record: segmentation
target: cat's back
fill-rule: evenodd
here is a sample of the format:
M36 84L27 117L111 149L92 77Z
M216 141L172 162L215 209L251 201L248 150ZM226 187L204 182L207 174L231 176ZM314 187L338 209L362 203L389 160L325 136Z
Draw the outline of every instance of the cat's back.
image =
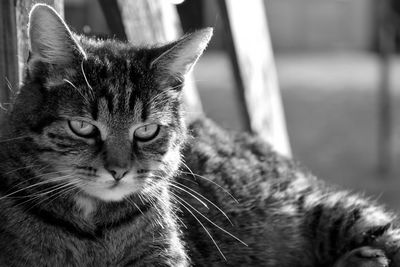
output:
M181 178L176 179L187 192L177 189L175 193L181 206L186 227L182 228L186 234L186 241L196 265L210 266L210 261L219 266L224 263L231 266L258 266L276 266L279 261L279 266L309 266L311 257L304 254L304 247L308 246L297 226L301 224L302 218L295 202L301 200L300 190L311 190L315 182L313 177L302 172L299 167L289 160L276 154L271 147L259 138L244 134L233 134L221 129L209 120L201 119L191 125L190 130L194 141L189 143L184 154L185 166L183 165ZM226 262L218 250L217 245L226 258ZM216 240L217 246L213 242L209 234ZM289 256L285 251L293 251ZM293 194L300 194L297 199ZM201 259L207 259L204 263Z

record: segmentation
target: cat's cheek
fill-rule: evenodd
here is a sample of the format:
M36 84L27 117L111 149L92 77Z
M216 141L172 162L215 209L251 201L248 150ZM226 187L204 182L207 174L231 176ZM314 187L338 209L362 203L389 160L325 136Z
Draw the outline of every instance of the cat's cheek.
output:
M173 172L177 171L179 167L181 160L181 154L178 148L172 148L165 154L162 160L164 166L167 167L166 169ZM163 166L160 166L160 168L163 168Z

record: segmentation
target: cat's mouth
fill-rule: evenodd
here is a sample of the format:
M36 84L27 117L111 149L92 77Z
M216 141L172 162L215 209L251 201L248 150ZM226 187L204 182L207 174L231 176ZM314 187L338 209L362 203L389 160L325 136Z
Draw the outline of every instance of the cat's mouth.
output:
M116 190L121 187L127 187L132 186L129 182L121 181L117 181L113 180L115 181L110 181L106 183L105 187L110 190ZM139 183L135 183L136 187ZM134 191L138 191L138 189L134 190ZM134 193L136 192L132 192Z
M158 164L149 164L146 166L134 166L126 170L120 178L116 177L116 174L107 169L103 166L91 166L79 167L75 174L75 178L80 181L76 185L82 193L84 195L91 198L108 202L116 202L121 201L132 195L146 191L148 187L155 184L160 177L157 171L160 169Z
M85 180L84 182L78 185L83 192L91 197L105 201L120 201L129 196L133 194L137 194L143 189L144 185L146 179L140 178L140 179L132 174L127 175L127 176L120 180L116 180L108 173L105 172L98 175L96 179Z
M108 187L111 189L113 189L119 186L121 186L121 182L119 181L111 181L111 185Z

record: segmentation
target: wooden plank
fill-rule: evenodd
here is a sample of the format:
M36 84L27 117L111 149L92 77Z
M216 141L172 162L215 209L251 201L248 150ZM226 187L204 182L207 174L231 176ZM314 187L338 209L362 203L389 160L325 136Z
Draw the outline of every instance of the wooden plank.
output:
M115 0L100 0L99 3L103 11L104 16L107 22L109 28L112 33L113 33L114 37L122 41L127 41L127 35L126 35L123 21L120 10L118 4Z
M395 50L395 35L394 18L390 1L385 0L376 3L378 12L378 50L380 59L381 67L380 87L378 93L378 113L379 111L378 118L379 123L378 134L378 169L382 177L387 177L391 174L393 161L393 120L392 113L393 111L391 99L392 94L390 81L391 79L391 64L392 66L391 57Z
M99 0L104 14L111 10L114 14L116 4L119 8L121 22L117 22L118 16L111 19L106 16L107 22L111 30L119 25L124 25L125 33L128 41L136 45L160 44L175 40L182 34L180 24L179 18L177 14L176 7L168 1L162 0L137 0L133 1L117 0ZM184 91L184 100L189 120L202 112L202 108L200 99L194 83L193 76L189 75L186 80Z
M268 28L263 0L241 1L218 0L221 11L221 15L225 24L227 34L226 40L236 80L239 97L242 101L243 105L242 109L246 116L247 121L246 123L251 131L255 132L267 141L281 154L287 156L291 156L291 151L289 143L284 115L278 83L275 65Z
M33 5L37 3L37 0L16 0L16 10L15 8L16 16L17 33L18 43L18 53L19 75L19 81L22 82L23 78L24 71L24 67L28 57L29 52L29 48L27 27L29 18L29 13ZM55 8L59 14L63 17L64 11L64 0L41 0L40 3L44 3L50 5Z
M14 1L10 0L0 1L0 104L2 109L7 108L7 104L18 86L18 75L17 52L17 41L16 22Z

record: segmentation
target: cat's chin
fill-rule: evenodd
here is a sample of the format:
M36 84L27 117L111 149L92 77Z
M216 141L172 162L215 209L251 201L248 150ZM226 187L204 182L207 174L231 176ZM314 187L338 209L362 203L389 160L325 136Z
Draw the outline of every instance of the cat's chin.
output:
M86 195L93 198L103 201L108 202L116 202L121 201L125 199L129 196L139 191L139 187L134 187L134 190L131 185L123 184L117 184L115 185L106 185L89 187L85 187L81 188Z
M102 201L111 202L117 202L121 201L125 198L134 193L131 193L133 192L128 193L117 190L109 191L111 190L105 190L96 194L89 194L89 195Z

